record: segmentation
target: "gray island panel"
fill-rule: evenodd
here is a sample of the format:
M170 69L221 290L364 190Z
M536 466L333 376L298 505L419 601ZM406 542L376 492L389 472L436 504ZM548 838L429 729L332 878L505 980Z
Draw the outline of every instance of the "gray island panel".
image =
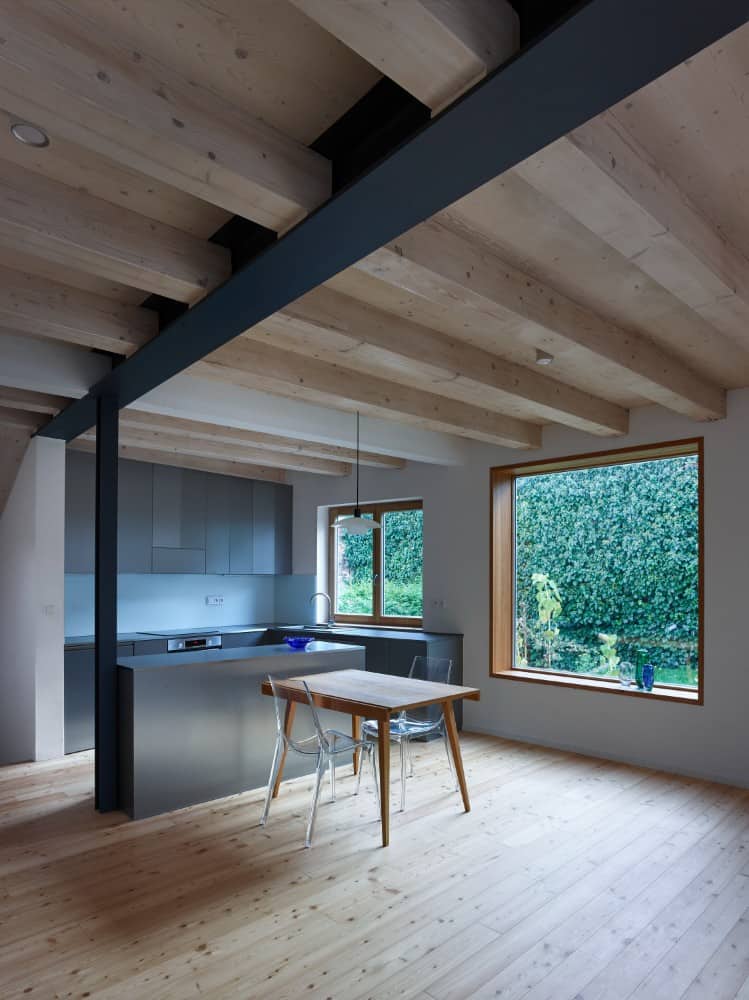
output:
M266 785L276 736L272 699L261 693L261 682L268 673L280 677L343 669L365 669L365 648L315 641L304 651L295 651L286 646L262 646L121 658L119 665L120 707L120 805L132 818L142 818ZM315 762L290 753L284 775L294 777L313 771ZM323 727L350 732L350 718L338 713L320 712ZM299 737L312 734L308 713L300 705L293 732Z

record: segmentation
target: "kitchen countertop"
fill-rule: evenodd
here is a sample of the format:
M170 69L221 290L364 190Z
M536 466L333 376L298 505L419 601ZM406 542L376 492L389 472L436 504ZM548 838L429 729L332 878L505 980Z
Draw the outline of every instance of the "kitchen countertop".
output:
M192 652L169 653L120 658L117 663L122 668L135 671L159 669L166 667L178 668L191 665L200 665L250 660L271 660L280 658L299 657L299 671L306 670L304 659L315 653L333 654L360 649L364 652L364 647L349 645L343 647L339 644L321 641L314 641L304 650L294 650L285 643L273 645L240 647L229 649L214 649L200 650ZM264 669L268 668L268 664L264 664ZM311 669L315 665L310 663Z
M337 634L342 637L349 636L373 639L408 640L416 641L433 640L460 635L460 633L449 633L429 632L419 629L393 629L341 624L333 628L327 628L323 625L301 625L297 623L256 623L254 624L203 626L208 631L212 631L224 635L263 632L271 629L306 634L329 635L332 641ZM118 633L117 639L118 643L129 643L153 641L160 637L155 630L149 633L139 632ZM94 648L95 635L65 637L64 643L67 650ZM185 633L200 631L201 625L196 628L185 628Z

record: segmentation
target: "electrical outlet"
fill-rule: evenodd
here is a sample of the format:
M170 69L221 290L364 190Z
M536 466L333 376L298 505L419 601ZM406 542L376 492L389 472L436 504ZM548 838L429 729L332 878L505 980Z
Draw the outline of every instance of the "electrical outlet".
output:
M431 602L431 606L434 608L445 609L446 607L446 601L443 599L433 599Z
M224 602L223 595L206 595L205 602L207 606L222 606Z

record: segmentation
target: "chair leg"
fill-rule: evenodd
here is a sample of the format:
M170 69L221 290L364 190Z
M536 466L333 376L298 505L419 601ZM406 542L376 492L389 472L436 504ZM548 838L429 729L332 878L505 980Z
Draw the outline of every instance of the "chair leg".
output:
M269 778L268 784L262 816L259 825L264 826L267 821L271 800L279 769L283 751L281 739L279 738L276 742Z
M401 783L401 794L400 811L403 812L405 808L406 778L406 744L408 741L402 738L397 742L399 743L400 757Z
M305 847L309 848L311 843L322 781L327 761L325 754L321 754L318 760L315 776L315 782L312 801L307 826L305 841Z
M414 773L413 762L413 752L411 744L411 739L407 740L408 762L408 777L413 777Z
M331 791L331 801L335 802L336 798L335 775L335 755L332 755L329 759L329 767Z
M445 749L452 779L454 784L455 791L459 791L459 785L452 758L447 731L447 730L443 723L442 732Z
M375 797L377 809L377 814L378 822L380 819L380 790L377 765L377 760L376 747L373 742L369 747L368 755L371 761L373 773L373 778L375 790Z

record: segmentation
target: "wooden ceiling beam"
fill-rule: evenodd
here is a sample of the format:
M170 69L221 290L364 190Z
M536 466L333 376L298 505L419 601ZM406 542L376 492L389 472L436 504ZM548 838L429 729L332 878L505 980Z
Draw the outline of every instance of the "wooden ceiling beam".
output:
M226 249L37 174L20 171L13 165L0 160L0 247L29 253L38 257L186 303L194 303L231 274L230 255Z
M70 400L66 397L9 387L0 385L0 407L13 409L42 414L52 415L63 409Z
M188 455L148 448L134 446L120 443L119 454L121 458L150 463L185 468L248 479L256 479L277 482L286 482L286 474L284 470L267 466L259 466L246 463ZM96 453L96 440L86 435L67 444L73 450Z
M348 476L352 470L352 464L285 452L275 452L238 443L229 443L181 434L175 434L160 430L152 430L130 422L123 417L120 421L120 437L123 445L196 456L272 467L331 476Z
M273 452L288 453L293 456L327 459L339 463L353 463L357 456L355 449L312 441L207 422L128 408L121 412L121 420L129 426L187 436L196 439L249 446ZM361 465L393 469L402 469L406 463L402 458L364 450L359 452L359 461ZM0 389L0 403L2 400L2 389Z
M722 295L736 294L749 303L749 259L741 249L732 243L724 231L697 206L662 165L633 136L612 109L571 132L567 140L578 150L644 213L656 222L662 233L671 235L682 247L681 267L688 266L692 273L707 269L714 281L720 282Z
M308 351L325 346L345 364L353 361L362 347L372 346L396 364L389 368L392 379L410 384L415 370L438 383L435 391L446 390L457 383L486 396L488 389L501 412L502 405L519 399L532 404L537 419L560 423L600 435L623 434L628 430L628 411L623 408L451 336L377 309L328 288L321 287L293 303L283 311L248 332L247 336L274 336L275 331L287 328L308 333Z
M0 324L17 332L123 355L131 354L158 333L158 317L155 311L119 303L94 293L72 288L34 275L0 267Z
M496 444L520 448L540 447L542 427L435 394L356 372L338 365L325 363L268 345L240 338L193 366L192 373L280 395L298 398L349 411L356 411Z
M0 426L7 428L16 428L27 431L30 434L34 434L45 421L44 415L36 413L0 406Z
M470 3L446 3L442 0L398 0L397 4L351 0L291 0L294 5L436 113L445 107L513 54L519 46L519 22L517 13L507 0L474 0Z
M356 267L382 280L438 303L451 306L458 304L503 317L511 313L539 326L638 376L638 384L644 396L672 410L697 419L717 419L725 416L725 391L702 377L638 332L620 327L510 264L493 252L470 241L438 223L432 222L415 228L357 263Z
M0 101L5 107L57 135L201 199L274 230L284 231L331 195L330 161L257 119L247 115L173 71L145 51L135 51L110 36L103 45L98 28L70 3L59 3L54 17L12 0L2 0L3 44L0 50Z

